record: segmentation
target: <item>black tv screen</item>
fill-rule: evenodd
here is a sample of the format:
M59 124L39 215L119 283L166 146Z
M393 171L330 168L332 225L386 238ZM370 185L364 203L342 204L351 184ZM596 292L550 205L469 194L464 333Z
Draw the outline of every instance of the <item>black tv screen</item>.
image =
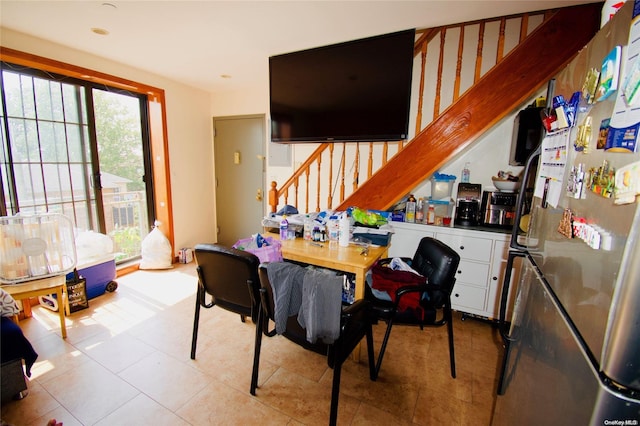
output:
M393 141L406 139L408 129L415 29L269 57L271 136L273 142Z

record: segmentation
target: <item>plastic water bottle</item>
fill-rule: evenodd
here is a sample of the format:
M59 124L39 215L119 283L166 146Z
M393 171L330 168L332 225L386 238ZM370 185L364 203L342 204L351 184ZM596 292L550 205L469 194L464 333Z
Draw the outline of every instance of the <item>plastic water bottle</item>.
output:
M306 215L306 216L304 220L303 230L304 228L303 234L303 238L306 240L312 240L313 222L309 215Z
M288 222L286 218L286 215L283 215L283 217L280 223L279 234L280 232L280 240L287 240L288 236Z
M424 221L424 203L423 198L419 197L416 204L415 222L418 223L423 223Z
M328 221L327 226L329 245L330 248L333 249L337 248L339 239L339 220L337 216L331 216Z
M350 222L346 211L342 216L339 223L339 246L344 247L348 247L350 238Z
M461 182L465 183L469 183L470 181L470 171L469 167L470 163L468 162L466 162L464 167L462 171Z

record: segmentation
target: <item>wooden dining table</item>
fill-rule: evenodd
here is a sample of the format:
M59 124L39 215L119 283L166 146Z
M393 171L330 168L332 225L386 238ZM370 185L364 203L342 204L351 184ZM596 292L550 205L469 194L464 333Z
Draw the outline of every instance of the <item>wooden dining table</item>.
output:
M364 298L366 284L365 279L367 272L379 259L387 257L389 247L372 245L364 246L352 242L346 247L341 246L336 242L314 242L300 238L281 240L282 255L284 260L293 261L353 274L355 275L355 286L354 301ZM360 344L352 352L353 361L359 362L360 356ZM267 235L276 239L280 239L278 234L268 233Z
M348 247L339 246L337 242L315 242L306 240L302 238L295 238L282 241L282 253L283 259L354 274L355 278L355 300L364 298L365 284L365 278L366 274L376 261L387 256L387 247L379 246L364 246L351 242ZM270 233L269 236L279 239L278 234Z

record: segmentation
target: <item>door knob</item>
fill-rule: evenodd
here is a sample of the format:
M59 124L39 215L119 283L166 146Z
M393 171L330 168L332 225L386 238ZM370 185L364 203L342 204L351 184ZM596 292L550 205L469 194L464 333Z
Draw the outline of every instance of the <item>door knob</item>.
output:
M262 201L263 197L262 190L260 189L258 189L256 195L256 200L258 201Z

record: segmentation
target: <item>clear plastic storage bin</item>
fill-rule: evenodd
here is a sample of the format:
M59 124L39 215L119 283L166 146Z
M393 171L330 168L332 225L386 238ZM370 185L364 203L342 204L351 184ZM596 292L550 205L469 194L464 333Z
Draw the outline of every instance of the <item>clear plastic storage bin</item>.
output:
M449 175L440 175L431 177L431 198L434 200L440 200L447 199L451 198L452 191L455 180L455 176Z
M59 214L40 214L27 216L19 215L7 217L0 217L0 282L10 284L64 274L72 271L76 263L76 252L72 222L66 216Z

